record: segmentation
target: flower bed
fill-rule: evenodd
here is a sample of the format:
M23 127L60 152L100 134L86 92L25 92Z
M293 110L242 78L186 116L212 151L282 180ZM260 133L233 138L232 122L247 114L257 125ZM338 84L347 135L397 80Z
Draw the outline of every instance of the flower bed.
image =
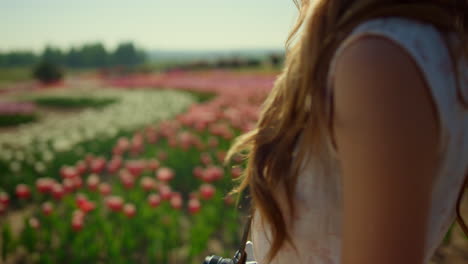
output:
M15 182L15 189L0 195L0 210L6 215L20 208L34 208L25 213L23 225L17 235L7 224L3 225L3 253L9 260L33 263L201 263L205 255L214 253L229 256L239 244L240 235L239 212L233 205L235 197L225 196L233 186L232 180L240 177L244 163L238 156L229 166L223 167L221 163L234 137L253 128L258 117L259 106L265 95L267 83L271 84L272 78L248 76L236 83L235 76L216 72L211 75L204 73L200 75L178 75L179 81L172 75L167 77L164 87L170 84L177 85L174 89L217 94L215 98L206 102L191 105L186 112L169 121L157 122L131 133L117 133L104 142L97 136L91 137L88 145L79 144L83 151L73 157L82 157L77 163L63 157L71 151L57 152L54 162L59 167L50 167L47 174L32 183ZM122 91L136 93L146 93L150 91ZM56 136L51 136L47 139L54 142ZM195 88L190 89L190 79ZM226 84L221 80L226 77Z
M36 108L34 104L30 103L8 102L0 102L0 127L8 127L31 122L35 121L37 119Z
M49 116L40 122L24 125L20 130L10 133L0 133L0 169L4 176L0 178L0 186L4 189L11 191L14 186L20 182L32 183L39 176L49 175L57 178L57 169L63 164L75 161L86 152L95 153L106 153L115 139L120 136L126 135L145 125L169 118L187 108L195 100L190 95L174 91L128 91L105 89L97 91L93 94L96 98L111 97L119 98L119 102L102 109L87 109L72 115L64 116Z

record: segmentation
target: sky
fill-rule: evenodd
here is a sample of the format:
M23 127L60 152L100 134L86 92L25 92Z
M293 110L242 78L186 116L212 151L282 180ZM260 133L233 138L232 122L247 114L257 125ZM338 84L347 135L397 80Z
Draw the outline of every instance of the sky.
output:
M289 30L293 25L298 12L292 0L0 0L0 51L25 50L40 52L48 44L64 49L92 42L102 42L107 48L112 49L119 43L125 41L133 41L137 46L147 50L219 50L242 49L272 49L283 48Z

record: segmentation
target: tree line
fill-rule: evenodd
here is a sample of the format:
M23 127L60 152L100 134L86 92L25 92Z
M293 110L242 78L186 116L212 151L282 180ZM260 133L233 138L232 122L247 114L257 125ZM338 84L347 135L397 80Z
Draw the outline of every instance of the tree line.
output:
M139 65L145 62L147 56L143 50L139 49L131 42L125 42L119 44L116 49L109 51L100 43L85 44L80 47L73 47L66 51L64 51L59 48L47 45L41 54L36 54L30 51L13 51L5 53L0 53L0 67L17 67L32 66L42 61L71 68L102 68L114 66L124 66L131 67Z

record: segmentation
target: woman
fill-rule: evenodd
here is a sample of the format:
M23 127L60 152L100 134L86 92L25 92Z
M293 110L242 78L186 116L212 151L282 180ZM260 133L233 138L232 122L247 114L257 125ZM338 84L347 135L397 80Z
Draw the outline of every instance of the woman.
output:
M244 179L238 191L248 186L254 202L252 236L255 259L261 264L273 263L414 264L427 263L455 218L457 201L461 191L468 165L468 2L452 0L320 0L310 1L302 0L300 6L300 16L290 38L285 67L265 103L256 129L238 139L229 154L248 151L248 163ZM293 39L298 31L301 35Z

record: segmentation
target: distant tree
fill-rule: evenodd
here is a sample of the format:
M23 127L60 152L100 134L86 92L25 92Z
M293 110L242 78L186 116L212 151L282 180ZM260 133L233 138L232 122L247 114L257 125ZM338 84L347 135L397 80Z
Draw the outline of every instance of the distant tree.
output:
M133 67L137 65L141 64L145 61L146 57L145 53L142 51L136 49L132 42L125 42L127 43L122 43L118 45L118 46L112 55L112 64Z
M83 64L81 54L79 50L74 47L72 47L65 56L65 64L70 67L75 68L83 67Z
M109 65L109 55L102 43L94 43L92 44L88 44L83 46L80 51L83 65L85 67L96 67L101 68Z
M58 81L62 79L63 77L63 73L60 67L56 64L49 61L43 60L34 68L33 72L33 76L37 79L43 83L50 83Z
M42 61L46 61L51 63L54 64L63 65L65 62L65 57L61 50L58 48L57 48L50 46L46 46L46 47L43 52L41 58Z
M283 58L281 55L277 54L272 54L269 56L269 60L272 66L277 67L279 67L281 65Z
M37 57L34 53L27 51L13 51L8 53L2 54L0 54L0 67L15 67L30 66L37 62Z

